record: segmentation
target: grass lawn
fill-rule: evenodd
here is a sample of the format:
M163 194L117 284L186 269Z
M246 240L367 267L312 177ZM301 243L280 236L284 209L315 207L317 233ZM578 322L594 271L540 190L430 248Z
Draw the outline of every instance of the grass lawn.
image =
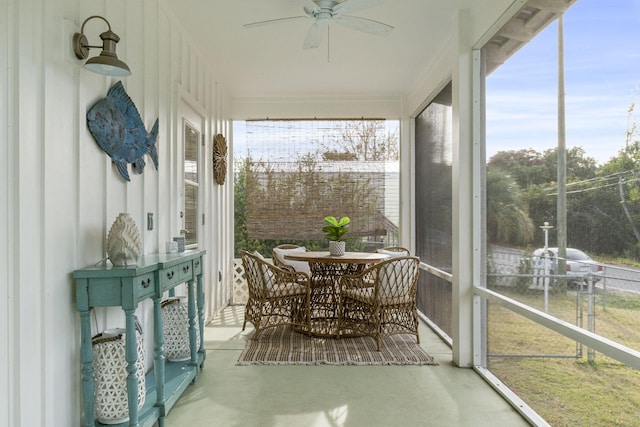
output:
M490 370L553 426L640 426L640 372L614 360L597 353L593 363L587 362L587 348L583 346L581 352L575 341L570 340L497 305L491 304L488 309L488 364ZM601 301L596 307L596 332L602 335L635 349L640 349L640 297L607 295L606 310L602 310ZM551 295L549 305L549 313L572 323L576 323L576 298L574 292L561 292ZM540 294L511 292L500 289L506 296L540 309L544 305ZM585 298L584 321L586 326L586 302Z

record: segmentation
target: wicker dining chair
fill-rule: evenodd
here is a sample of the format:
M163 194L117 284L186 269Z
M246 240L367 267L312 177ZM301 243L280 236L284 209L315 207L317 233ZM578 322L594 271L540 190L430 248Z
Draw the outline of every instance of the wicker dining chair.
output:
M396 334L414 334L419 344L418 319L416 305L416 294L419 271L419 258L411 256L403 256L389 259L376 264L357 274L346 274L340 280L340 299L338 313L338 338L343 333L366 335L373 337L376 341L377 350L380 351L380 343L383 338Z
M309 262L285 260L284 257L287 253L304 252L308 251L305 247L293 244L281 244L272 249L272 260L274 265L283 269L291 271L301 271L311 275L309 264Z
M301 330L310 331L310 280L307 273L284 270L265 260L261 254L242 251L241 255L249 291L249 295L245 310L243 330L248 322L254 325L255 331L253 338L258 338L262 331L268 328L284 325L299 326Z
M386 254L392 257L403 256L409 256L411 255L410 250L404 247L398 246L392 246L390 247L385 247L377 250L378 253L381 253Z

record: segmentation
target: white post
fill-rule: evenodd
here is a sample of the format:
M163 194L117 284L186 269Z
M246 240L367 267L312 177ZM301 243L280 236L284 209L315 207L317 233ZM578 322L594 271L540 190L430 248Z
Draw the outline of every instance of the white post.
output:
M544 287L544 310L546 314L548 311L548 291L550 279L549 276L549 264L548 241L548 231L554 227L550 226L548 222L544 222L544 225L539 227L544 231L544 277L543 281Z
M588 332L595 332L595 291L593 277L590 272L587 277L588 283ZM595 359L595 350L590 347L587 348L588 362L593 363Z

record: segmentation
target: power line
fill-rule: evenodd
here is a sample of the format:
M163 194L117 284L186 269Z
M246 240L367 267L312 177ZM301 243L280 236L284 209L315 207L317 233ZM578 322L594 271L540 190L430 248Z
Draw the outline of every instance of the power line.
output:
M567 183L567 187L573 187L581 185L586 185L599 182L600 184L566 192L566 194L570 194L596 190L599 189L619 185L619 180L626 175L633 175L633 178L628 178L624 179L624 184L635 182L639 180L640 169L631 170L618 172L601 177L596 177L570 183ZM550 193L546 195L557 195L557 185L545 188L542 191L547 192L554 191L554 193ZM614 181L613 183L609 183L609 181Z

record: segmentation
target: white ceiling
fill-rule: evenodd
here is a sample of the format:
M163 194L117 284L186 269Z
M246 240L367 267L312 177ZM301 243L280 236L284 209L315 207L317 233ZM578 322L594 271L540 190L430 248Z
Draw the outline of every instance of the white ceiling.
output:
M350 14L386 23L395 27L389 36L384 37L356 31L334 23L330 26L329 41L325 38L317 49L303 50L302 45L307 32L313 23L313 19L287 21L265 26L246 28L242 24L280 18L305 15L302 0L166 0L192 39L214 68L217 78L222 81L227 92L234 98L247 97L384 96L401 96L411 92L421 80L430 61L439 51L451 35L459 8L467 0L388 0L377 6Z

